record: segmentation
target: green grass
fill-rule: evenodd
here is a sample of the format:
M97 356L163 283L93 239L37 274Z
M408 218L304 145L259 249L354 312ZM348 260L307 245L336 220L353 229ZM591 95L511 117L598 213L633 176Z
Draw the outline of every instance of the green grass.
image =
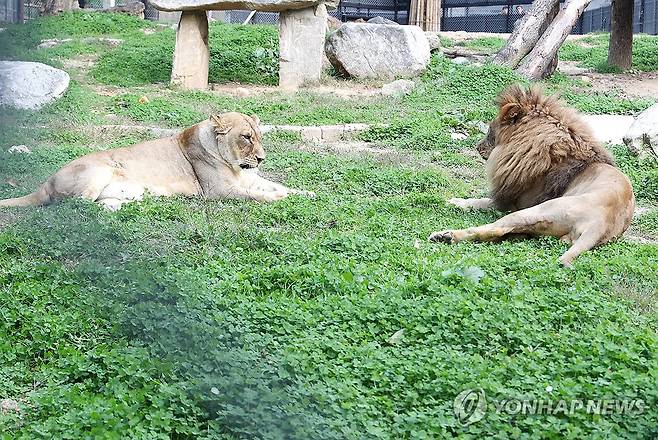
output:
M211 112L234 110L258 114L265 123L318 124L364 122L389 124L364 133L361 137L387 149L387 155L320 152L289 133L270 133L263 138L268 155L263 171L292 187L316 191L315 200L297 196L272 204L180 198L148 198L112 214L81 200L70 200L47 207L0 211L0 398L17 399L23 411L0 413L0 439L104 438L167 439L617 438L648 439L658 435L658 319L655 303L658 292L658 251L656 246L622 239L582 255L570 271L556 263L566 244L551 238L452 246L425 242L430 231L493 222L500 213L465 212L445 204L445 199L486 194L482 163L471 154L479 136L476 126L494 115L493 99L505 85L520 80L512 71L494 66L458 66L436 57L412 94L401 99L331 97L307 92L291 95L276 92L236 99L209 92L182 92L149 83L168 74L167 64L145 65L138 56L137 28L117 29L126 19L94 14L86 26L125 39L126 49L95 46L102 59L118 61L127 81L114 97L98 94L94 86L114 82L112 69L79 76L64 97L37 113L0 110L0 198L26 194L67 161L93 150L126 146L149 136L98 127L118 123L175 127L193 124ZM457 423L452 406L456 394L468 388L482 388L490 399L643 399L646 406L641 414L524 416L488 412L484 419L465 428ZM654 209L633 223L645 238L657 240L658 162L630 155L622 146L612 148L621 169L631 178L639 204ZM543 84L580 108L608 112L635 112L651 103L592 93L582 83L558 75ZM262 84L272 77L239 64L265 45L272 28L218 26L230 48L248 41L219 72L242 72ZM45 36L62 35L76 15L62 15L10 31L27 33L40 22ZM142 37L151 57L162 56L170 31L163 30ZM60 62L92 48L77 44L42 54ZM27 143L32 154L8 154L8 146ZM452 141L450 131L468 134L464 141Z
M559 52L559 58L563 60L578 61L581 66L592 68L601 73L608 73L617 71L614 67L607 65L609 34L595 34L580 40L567 42L562 46ZM658 70L658 40L655 36L643 35L635 35L633 40L632 59L632 69L643 71L653 71Z
M235 81L249 83L276 84L278 80L278 34L275 27L265 25L251 26L228 25L215 22L210 24L209 35L210 58L209 69L209 81L214 82L226 82ZM169 28L150 35L136 34L115 49L107 52L100 57L97 65L91 72L94 79L103 84L129 86L169 82L175 38L175 32Z
M487 53L495 53L503 47L505 43L505 39L497 37L478 37L480 38L469 39L464 42L463 46L469 48Z

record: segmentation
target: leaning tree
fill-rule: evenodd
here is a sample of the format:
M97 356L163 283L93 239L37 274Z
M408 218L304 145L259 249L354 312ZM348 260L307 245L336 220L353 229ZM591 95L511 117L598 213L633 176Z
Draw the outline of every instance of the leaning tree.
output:
M527 14L517 21L513 32L505 45L494 57L493 62L510 67L531 80L537 80L551 74L557 65L557 52L591 0L566 0L560 8L560 0L535 0ZM610 43L608 59L609 64L625 70L631 67L633 0L613 0Z

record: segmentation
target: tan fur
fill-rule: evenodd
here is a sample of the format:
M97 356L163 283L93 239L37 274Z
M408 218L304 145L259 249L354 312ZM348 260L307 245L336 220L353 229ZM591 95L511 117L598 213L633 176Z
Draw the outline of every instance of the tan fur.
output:
M591 131L574 110L567 108L554 97L544 97L537 87L527 90L513 85L498 97L498 116L492 121L486 138L478 144L477 150L487 160L486 167L492 197L484 199L451 199L449 203L465 208L487 209L494 208L517 211L489 225L469 229L437 232L429 236L432 241L458 242L464 240L486 241L497 240L511 234L549 235L561 238L574 244L560 259L567 266L582 252L620 236L629 227L635 204L632 188L628 178L615 167L612 157L595 139Z
M81 197L101 203L110 209L119 209L124 202L141 199L146 191L156 196L170 196L177 195L200 196L212 199L227 198L238 198L262 201L272 201L284 198L293 193L313 194L308 192L293 190L262 178L257 173L258 164L265 158L257 117L251 117L238 113L227 113L213 116L207 120L188 128L176 136L144 142L134 146L92 153L77 159L60 169L32 194L22 197L0 201L0 207L44 205L68 197Z

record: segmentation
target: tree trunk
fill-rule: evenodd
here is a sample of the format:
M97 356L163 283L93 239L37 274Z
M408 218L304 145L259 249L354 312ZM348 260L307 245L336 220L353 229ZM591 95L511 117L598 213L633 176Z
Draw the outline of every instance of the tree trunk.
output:
M612 0L611 15L611 31L608 58L608 64L624 70L630 69L632 62L633 19L634 0Z
M539 80L547 70L556 55L558 50L571 31L574 25L584 10L590 2L590 0L567 0L564 6L539 40L536 45L519 66L517 71L531 80Z
M494 63L507 66L515 69L521 61L532 49L557 13L559 9L559 0L536 0L533 4L531 10L516 22L513 33L509 38L506 44L496 55L493 60Z

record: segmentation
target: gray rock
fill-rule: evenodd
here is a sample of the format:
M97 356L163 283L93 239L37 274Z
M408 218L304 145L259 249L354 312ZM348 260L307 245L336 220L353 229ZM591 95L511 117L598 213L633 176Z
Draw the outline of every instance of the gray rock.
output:
M16 153L23 154L27 154L31 153L31 150L25 145L12 145L7 151L7 152L12 154Z
M400 24L392 20L379 16L371 18L366 23L373 24L396 25Z
M14 61L0 61L0 106L8 106L22 109L37 110L61 96L68 88L70 77L66 72L41 63Z
M392 79L396 77L414 77L424 73L430 58L430 51L429 44L423 31L418 26L396 25L378 25L370 24L346 23L328 37L325 46L325 51L329 60L336 70L342 75L362 78L383 78Z
M427 32L426 30L425 35L428 41L430 47L430 51L436 51L441 49L441 44L439 35L435 32Z
M631 151L637 154L643 154L646 150L650 150L654 155L658 156L658 104L654 104L639 115L632 124L623 137L623 141Z
M387 96L393 96L398 97L408 95L412 91L416 84L413 81L409 80L400 79L384 85L381 90L382 95Z
M40 44L36 47L39 49L43 49L53 47L59 45L63 43L72 41L72 39L70 38L67 38L63 39L49 39L41 40Z
M149 3L157 9L165 11L198 10L251 10L265 12L279 12L287 10L302 9L313 7L324 3L328 9L336 9L338 1L310 0L247 0L243 1L237 0L151 0Z
M451 61L452 63L460 65L466 65L471 64L471 60L468 58L459 56L454 58Z

